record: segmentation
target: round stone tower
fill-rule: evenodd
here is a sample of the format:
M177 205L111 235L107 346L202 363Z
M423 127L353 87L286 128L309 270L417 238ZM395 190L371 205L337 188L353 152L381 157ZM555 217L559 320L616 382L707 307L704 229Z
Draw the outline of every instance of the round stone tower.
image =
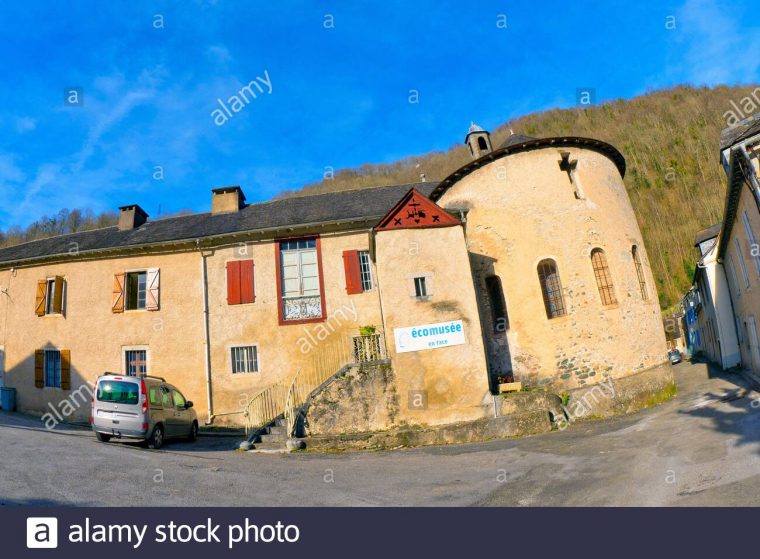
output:
M672 382L656 288L642 236L624 185L625 159L613 146L597 140L572 137L539 139L512 134L501 147L492 151L489 134L473 124L466 138L476 160L442 181L430 195L439 205L464 217L468 248L478 300L492 388L511 378L524 384L550 386L555 392L586 388L613 378L621 390L631 391L632 398L659 390ZM491 156L481 161L481 138Z

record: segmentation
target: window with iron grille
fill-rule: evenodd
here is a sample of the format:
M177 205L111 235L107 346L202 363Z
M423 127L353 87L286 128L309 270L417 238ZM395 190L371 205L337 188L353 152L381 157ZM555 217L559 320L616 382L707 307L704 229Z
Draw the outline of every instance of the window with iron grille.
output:
M591 257L592 265L598 288L603 305L612 305L617 303L612 279L609 267L607 262L605 253L602 249L596 248L591 253Z
M551 319L565 315L566 311L563 297L561 283L555 260L550 259L546 259L539 262L537 269L543 297L547 318Z
M359 251L358 253L362 291L371 291L373 287L371 268L369 255L369 251Z
M127 376L142 376L147 374L147 350L127 350L124 352L125 358L125 371Z
M648 296L645 277L643 268L638 249L636 245L633 245L632 250L632 255L634 262L636 270L637 276L642 298L642 300L648 300Z
M322 309L321 290L319 271L319 255L316 239L300 239L302 240L280 241L281 284L283 312L282 317L283 321L294 320L307 320L321 318L323 313Z
M240 346L231 348L232 374L249 373L255 373L259 372L257 350L257 346Z

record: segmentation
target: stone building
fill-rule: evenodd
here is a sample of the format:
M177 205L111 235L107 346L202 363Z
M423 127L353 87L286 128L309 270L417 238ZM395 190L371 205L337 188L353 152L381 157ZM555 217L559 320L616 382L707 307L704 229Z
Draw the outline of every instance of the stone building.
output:
M700 257L695 268L693 286L698 295L694 309L696 316L698 333L700 333L698 351L701 355L727 369L740 363L739 343L732 310L730 287L726 277L725 262L718 259L718 239L723 224L719 223L697 233L694 245L699 251ZM734 273L731 262L728 262L729 272Z
M723 222L716 248L716 258L722 264L731 295L721 306L721 312L731 317L731 329L738 343L735 363L760 374L760 340L758 334L760 315L760 247L758 243L760 230L760 114L748 118L722 131L720 141L721 159L728 181Z
M606 379L620 384L615 405L602 405L597 415L629 409L672 382L655 285L642 238L623 183L626 162L615 148L598 140L570 137L539 139L515 135L494 150L489 133L473 124L465 138L474 159L440 182L380 187L247 204L239 186L213 189L210 213L151 221L137 204L120 207L119 226L22 244L0 250L0 349L4 354L3 383L17 389L19 410L42 414L68 405L105 370L127 375L155 374L182 388L204 421L254 426L285 416L352 364L381 362L388 372L378 399L387 400L389 412L373 416L372 430L402 425L439 425L493 417L500 382L513 379L559 393L581 394ZM74 404L63 415L86 419L90 405Z
M708 358L724 368L739 366L760 375L760 337L757 332L760 318L760 246L757 239L760 231L760 113L743 120L723 130L720 137L720 160L727 177L727 188L722 222L698 233L694 243L700 252L692 288L681 305L694 309L698 325L694 327L699 350Z

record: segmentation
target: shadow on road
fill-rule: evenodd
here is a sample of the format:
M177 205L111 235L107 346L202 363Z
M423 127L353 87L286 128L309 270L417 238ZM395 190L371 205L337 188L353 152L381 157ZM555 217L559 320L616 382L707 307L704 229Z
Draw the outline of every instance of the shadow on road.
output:
M752 389L753 383L737 371L723 371L717 366L703 359L694 359L685 374L701 373L690 370L694 365L706 368L708 380L719 379L731 384L733 388L727 388L721 393L716 393L713 383L704 386L710 390L697 390L694 397L684 403L684 407L678 413L709 421L710 428L717 432L733 436L735 446L757 445L757 451L760 455L760 399Z

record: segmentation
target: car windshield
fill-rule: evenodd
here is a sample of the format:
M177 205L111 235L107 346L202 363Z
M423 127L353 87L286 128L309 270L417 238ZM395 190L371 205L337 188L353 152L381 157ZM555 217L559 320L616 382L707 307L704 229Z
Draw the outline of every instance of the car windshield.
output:
M136 405L139 401L139 387L136 383L120 381L109 381L102 381L98 386L97 397L98 401Z

